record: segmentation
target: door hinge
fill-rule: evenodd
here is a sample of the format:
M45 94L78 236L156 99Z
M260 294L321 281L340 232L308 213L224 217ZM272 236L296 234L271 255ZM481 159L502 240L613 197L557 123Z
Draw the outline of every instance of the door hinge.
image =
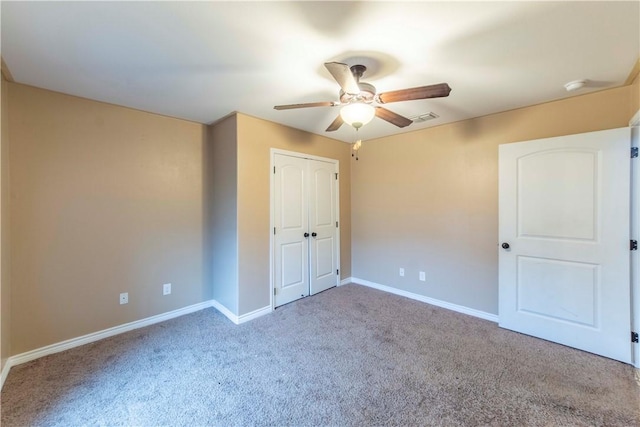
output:
M338 173L335 173L335 179L338 180Z
M336 228L338 228L338 221L336 221Z
M276 172L276 168L274 165L273 170L274 175Z
M339 269L336 270L336 275L339 275Z
M275 297L276 294L276 289L274 286L273 293Z
M639 334L637 332L633 332L632 330L631 335L631 342L634 343L639 343Z
M638 249L638 241L636 240L630 240L630 250L633 251Z
M276 233L276 227L274 227L273 232L274 236Z
M637 158L639 155L639 148L637 147L631 147L631 158Z

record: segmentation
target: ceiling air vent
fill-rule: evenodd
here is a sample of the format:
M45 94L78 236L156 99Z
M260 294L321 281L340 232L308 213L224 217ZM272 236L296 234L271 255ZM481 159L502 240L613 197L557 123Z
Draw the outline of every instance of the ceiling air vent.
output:
M426 121L435 119L439 117L438 115L432 112L428 112L430 113L427 113L412 117L410 119L415 123L425 122Z

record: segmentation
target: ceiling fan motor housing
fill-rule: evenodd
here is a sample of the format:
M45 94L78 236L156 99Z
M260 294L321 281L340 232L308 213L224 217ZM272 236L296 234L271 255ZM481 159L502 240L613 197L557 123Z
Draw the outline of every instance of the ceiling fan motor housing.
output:
M357 64L350 67L350 71L351 71L355 79L359 82L359 79L363 76L365 71L367 70L366 66Z

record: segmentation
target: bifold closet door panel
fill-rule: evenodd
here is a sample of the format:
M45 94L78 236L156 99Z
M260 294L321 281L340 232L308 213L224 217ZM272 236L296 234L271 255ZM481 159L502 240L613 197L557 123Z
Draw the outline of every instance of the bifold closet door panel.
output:
M312 295L337 285L337 219L336 192L337 184L335 164L316 160L308 160L310 182L309 189L309 227L311 234L309 245L310 275L310 294Z
M308 214L308 165L306 159L276 154L275 159L274 208L275 220L274 225L276 229L274 250L275 290L275 306L282 305L305 296L309 295L309 238L305 236L309 229Z

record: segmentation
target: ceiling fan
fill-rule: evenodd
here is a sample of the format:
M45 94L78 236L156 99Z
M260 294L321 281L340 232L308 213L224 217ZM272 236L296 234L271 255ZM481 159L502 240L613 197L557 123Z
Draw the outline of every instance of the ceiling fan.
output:
M350 67L346 64L335 62L324 63L324 65L341 87L339 94L339 101L332 101L282 105L274 106L275 110L282 110L313 107L329 107L342 106L340 113L325 131L329 132L338 130L342 124L346 123L358 129L376 116L396 126L402 128L411 124L412 120L389 110L377 104L383 104L404 101L444 97L448 96L451 90L447 83L443 83L406 89L384 92L377 95L376 88L371 84L360 81L367 68L363 65L354 65Z

